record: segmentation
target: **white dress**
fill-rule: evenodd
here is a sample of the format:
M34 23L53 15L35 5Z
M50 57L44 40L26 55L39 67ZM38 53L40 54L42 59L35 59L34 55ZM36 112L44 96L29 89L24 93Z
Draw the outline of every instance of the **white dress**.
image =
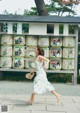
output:
M34 79L34 93L39 94L43 94L48 91L51 91L56 90L54 88L50 83L47 78L47 76L45 71L43 67L43 62L39 62L38 60L39 56L38 56L35 61L36 77Z

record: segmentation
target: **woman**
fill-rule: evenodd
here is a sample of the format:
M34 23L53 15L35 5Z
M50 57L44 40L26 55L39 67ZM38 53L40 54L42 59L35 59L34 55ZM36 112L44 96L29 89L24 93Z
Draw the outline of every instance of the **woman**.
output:
M56 96L57 100L57 102L59 102L61 95L56 92L54 88L50 83L47 78L47 76L44 70L44 68L48 67L50 60L44 57L44 50L38 46L37 47L35 51L36 58L35 63L35 69L30 72L33 73L36 71L36 76L34 80L34 90L29 101L28 102L32 104L34 102L34 98L35 94L43 94L48 91L49 91ZM46 63L43 68L43 60L47 61L46 62Z

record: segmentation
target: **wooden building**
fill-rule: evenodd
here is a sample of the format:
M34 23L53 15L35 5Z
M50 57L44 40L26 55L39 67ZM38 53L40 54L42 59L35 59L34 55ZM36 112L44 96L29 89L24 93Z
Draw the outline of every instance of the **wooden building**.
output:
M30 68L34 67L35 66L34 62L35 58L35 56L34 52L37 45L39 45L43 48L45 53L45 57L49 58L51 61L49 65L49 67L47 67L46 72L55 73L71 73L73 74L72 79L73 83L76 84L77 84L77 62L78 44L78 30L80 23L80 17L68 17L50 16L30 16L12 15L0 15L0 73L2 73L4 71L16 71L29 72Z

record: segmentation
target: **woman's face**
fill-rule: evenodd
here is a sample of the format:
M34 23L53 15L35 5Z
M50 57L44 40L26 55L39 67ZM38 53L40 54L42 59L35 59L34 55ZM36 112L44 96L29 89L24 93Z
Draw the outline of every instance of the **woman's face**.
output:
M38 49L36 48L35 53L36 57L38 54Z

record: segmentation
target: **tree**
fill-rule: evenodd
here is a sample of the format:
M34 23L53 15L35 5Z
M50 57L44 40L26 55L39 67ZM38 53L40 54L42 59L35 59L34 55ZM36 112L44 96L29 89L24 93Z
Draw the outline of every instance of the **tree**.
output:
M63 4L60 2L58 1L60 0L51 0L51 3L47 6L51 8L49 9L51 9L49 13L53 14L51 15L55 14L59 16L63 16L64 13L67 12L69 16L70 15L72 14L75 15L76 14L74 10L73 9L73 4Z
M47 15L48 15L48 13L46 9L46 7L44 1L45 0L34 0L37 8L37 10L40 16Z
M42 16L53 15L63 16L63 13L64 15L67 11L68 16L75 15L76 14L74 10L73 9L73 4L68 4L64 5L61 1L60 3L61 0L50 0L50 4L45 5L45 4L44 0L34 0L34 1L36 5L36 7L32 7L31 10L26 10L25 8L24 13L24 15L38 15ZM5 9L4 14L11 14L7 12L8 11L6 10ZM15 12L15 16L17 14L16 10Z
M9 13L5 8L4 13L6 15L10 14Z
M36 7L32 7L31 10L26 10L25 8L24 13L24 15L37 15L43 16L46 15L44 16L49 15L53 14L51 15L55 14L59 16L64 16L62 15L66 13L64 12L67 12L69 16L73 14L74 16L76 14L74 10L73 9L73 4L72 3L74 3L76 5L78 5L80 2L78 3L79 0L75 0L78 2L76 2L73 0L67 0L68 1L72 1L70 3L68 2L65 3L66 0L50 0L51 1L50 4L45 5L45 4L44 0L34 0L34 1L36 5ZM7 12L8 11L6 10L5 9L4 14L11 14ZM15 13L16 14L17 14L16 10Z
M44 16L51 15L55 15L55 14L59 16L63 16L63 13L64 15L67 11L68 16L73 15L75 15L76 14L74 10L73 9L73 4L67 4L65 5L60 2L58 1L60 0L50 0L50 4L45 5L44 0L34 0L36 5L36 7L32 7L31 10L24 10L24 15L35 15Z

